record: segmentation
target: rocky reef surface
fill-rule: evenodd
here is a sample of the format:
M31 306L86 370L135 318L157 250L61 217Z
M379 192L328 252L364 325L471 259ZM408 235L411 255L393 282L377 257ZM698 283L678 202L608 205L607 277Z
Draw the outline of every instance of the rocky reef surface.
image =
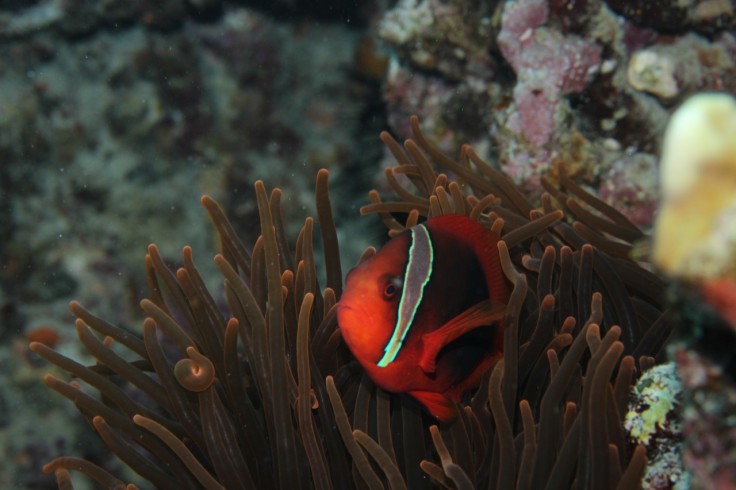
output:
M651 226L656 205L656 163L664 127L671 110L688 95L703 90L736 91L734 8L731 1L625 2L594 0L514 0L507 2L434 1L401 0L379 23L379 35L395 49L385 89L391 123L405 135L407 114L421 113L425 127L446 149L468 142L492 155L507 172L532 193L540 192L539 177L553 171L560 162L639 226ZM676 24L669 16L674 12L683 12Z

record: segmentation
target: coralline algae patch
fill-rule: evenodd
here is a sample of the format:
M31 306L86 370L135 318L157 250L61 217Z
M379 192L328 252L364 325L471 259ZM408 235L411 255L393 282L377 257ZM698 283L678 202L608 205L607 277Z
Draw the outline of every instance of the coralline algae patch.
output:
M632 440L646 446L649 462L641 487L648 489L689 489L689 478L682 466L682 446L681 425L678 411L681 401L683 386L678 376L674 362L653 367L645 372L632 391L629 410L625 418L625 426Z
M679 402L677 398L682 390L682 384L678 377L673 363L667 363L652 368L645 372L632 393L633 399L630 404L630 410L625 417L625 425L632 438L644 445L649 445L651 437L660 429L665 430L671 425L670 414Z

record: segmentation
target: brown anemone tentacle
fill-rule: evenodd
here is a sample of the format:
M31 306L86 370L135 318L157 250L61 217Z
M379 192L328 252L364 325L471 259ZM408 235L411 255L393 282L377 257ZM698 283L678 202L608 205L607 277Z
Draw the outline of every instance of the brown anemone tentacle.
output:
M407 488L399 469L386 451L365 432L357 429L353 431L353 436L357 443L360 444L373 459L385 474L389 489L394 490L406 490Z
M365 455L354 438L348 417L336 388L332 377L328 376L326 380L327 391L335 414L335 421L342 437L345 445L350 453L357 468L365 484L371 489L379 489L383 487L380 480L371 467Z
M193 455L182 441L178 439L175 435L159 424L152 420L136 414L133 418L134 423L144 428L156 436L178 455L181 460L186 464L187 468L204 487L213 490L224 490L224 487L218 483L215 479L201 464L197 458Z
M329 190L329 172L325 169L321 169L317 174L315 190L315 198L318 222L320 227L320 235L322 239L323 253L325 268L326 280L325 287L333 290L338 298L341 296L343 276L341 266L337 233L331 205Z
M532 468L537 455L537 447L536 430L534 418L529 402L526 400L522 400L519 405L523 427L523 446L516 483L516 490L530 490L531 486Z
M390 414L391 404L391 395L387 392L377 387L376 398L376 421L378 441L380 446L387 454L396 465L398 461L395 452L393 441L393 436L391 430L391 418Z
M273 396L272 414L273 424L273 438L275 447L274 462L277 469L279 486L288 483L300 489L304 483L298 476L300 463L297 450L295 430L291 420L291 413L286 371L288 367L285 356L285 344L284 321L280 265L274 227L264 184L258 180L255 187L261 224L267 289L267 304L265 316L268 327L268 345L270 361L269 367L272 378Z
M309 358L309 344L310 322L311 313L315 296L311 293L307 293L301 305L299 314L296 353L297 357L298 381L298 396L296 402L296 413L302 441L311 470L312 478L315 488L326 489L332 488L323 447L317 435L311 412L312 408L310 392L311 388L311 378Z
M469 490L474 488L472 482L466 473L454 462L438 428L435 424L430 427L430 432L434 446L440 459L442 465L442 469L447 478L452 481L458 490Z
M225 488L256 488L255 482L240 446L237 434L236 425L232 419L230 411L226 409L214 385L198 393L200 414L207 453L218 480Z
M67 470L73 470L81 472L87 475L101 485L112 490L125 490L125 483L112 475L102 468L84 459L73 457L58 457L43 466L43 472L48 473L55 472L60 469Z
M147 354L144 342L132 333L114 325L94 315L85 308L77 301L71 301L68 306L73 315L97 332L105 337L110 337L118 342L142 358L147 360Z
M78 337L87 350L98 359L102 360L105 366L109 367L111 370L130 382L144 393L160 406L168 411L169 408L168 401L161 391L161 386L153 379L117 354L109 347L101 341L92 333L92 329L81 320L75 322Z
M138 448L131 444L122 437L118 435L102 416L97 415L92 419L93 426L110 450L130 467L139 474L159 488L172 488L176 487L193 489L196 488L194 482L177 480L170 474L160 468L142 454Z
M233 228L219 204L209 196L206 195L201 198L201 203L208 213L212 222L220 235L223 246L223 253L231 263L235 265L243 271L246 277L251 277L251 256Z
M281 208L289 205L279 188L268 192L261 181L255 187L261 230L245 247L220 206L206 195L201 201L218 232L222 249L214 261L225 285L221 292L209 292L188 248L184 248L182 268L172 272L156 246L149 246L145 269L151 293L141 304L146 315L142 338L93 316L77 303L71 303L85 348L96 356L95 366L82 366L33 343L32 350L79 378L70 384L48 377L47 386L73 401L112 451L157 487L306 488L429 488L429 478L445 488L566 488L576 482L578 487L627 488L639 483L647 458L642 446L630 451L622 424L629 389L641 372L655 364L672 329L671 316L664 310L666 282L627 255L644 235L623 216L573 181L561 165L559 180L541 178L544 194L529 197L493 162L485 162L470 146L461 147L458 159L446 155L422 133L418 119L411 118L412 138L401 145L386 132L380 136L397 162L384 173L391 196L372 191L361 214L377 214L391 237L436 215L456 213L466 215L502 236L499 252L504 273L513 288L506 308L503 361L482 375L476 392L463 393L454 424L427 429L434 421L411 399L376 388L347 349L336 320L343 279L326 169L316 174L317 225L308 217L295 240L289 239ZM61 466L55 470L60 485L72 485L68 471ZM314 235L321 235L324 256L315 259ZM327 282L321 287L319 265L324 263ZM361 262L377 253L371 246L361 257Z

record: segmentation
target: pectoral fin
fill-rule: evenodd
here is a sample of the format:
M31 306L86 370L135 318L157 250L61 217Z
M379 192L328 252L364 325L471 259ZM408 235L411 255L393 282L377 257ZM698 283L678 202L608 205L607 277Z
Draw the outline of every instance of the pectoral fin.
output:
M426 391L410 391L408 393L423 405L431 415L443 422L449 422L455 419L457 415L457 413L454 402L441 393L430 392Z
M472 306L453 318L436 330L422 336L422 353L418 363L420 367L427 375L436 372L436 358L440 351L448 344L472 330L481 326L489 325L503 319L506 313L506 305L491 306L487 299Z

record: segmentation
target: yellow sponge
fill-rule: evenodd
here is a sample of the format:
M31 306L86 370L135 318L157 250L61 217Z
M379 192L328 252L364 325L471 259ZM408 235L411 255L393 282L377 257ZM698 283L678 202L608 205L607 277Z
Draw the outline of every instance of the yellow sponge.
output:
M654 262L666 273L687 280L706 280L725 277L736 278L736 98L724 93L705 93L692 96L673 114L666 131L660 166L662 198L656 224L653 255Z

